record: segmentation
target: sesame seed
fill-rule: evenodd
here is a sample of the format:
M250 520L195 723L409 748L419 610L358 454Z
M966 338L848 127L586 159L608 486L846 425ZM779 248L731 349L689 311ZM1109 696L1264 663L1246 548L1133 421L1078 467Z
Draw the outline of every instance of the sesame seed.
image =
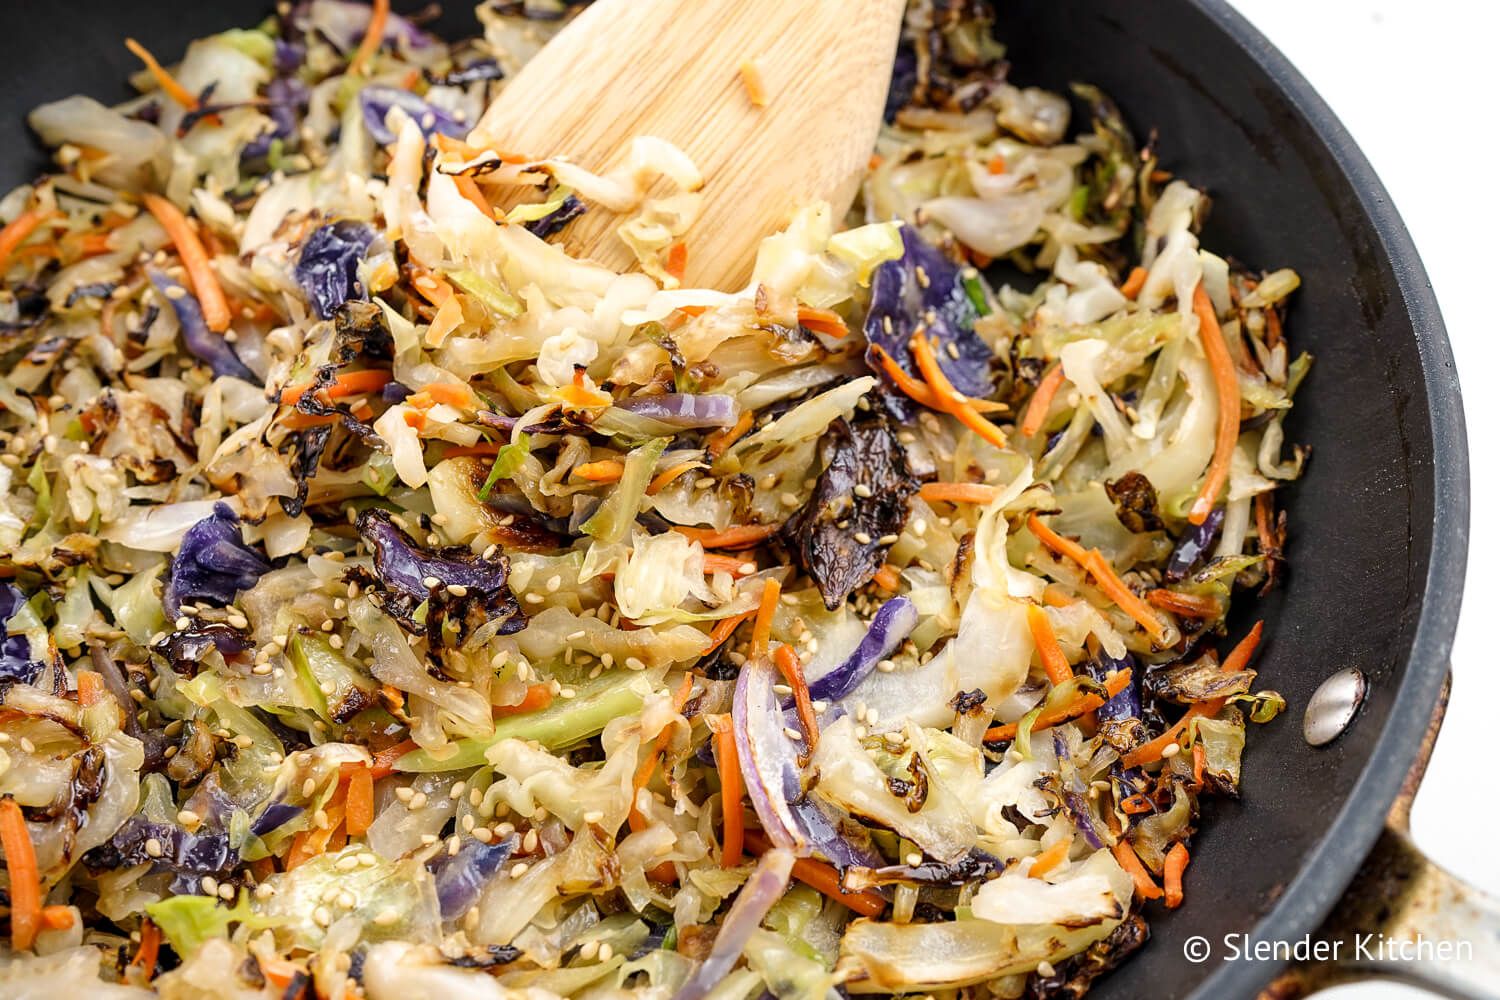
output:
M789 508L793 508L799 506L800 501L795 494L789 492L785 492L780 495L780 500L781 504Z
M577 693L575 689L568 687L564 687L558 692L561 697L565 699L570 699L575 698Z
M440 583L439 579L434 576L425 576L422 581L423 586L430 590L438 587Z
M201 817L194 811L187 809L182 809L177 814L178 822L185 827L192 828L201 822Z
M579 958L586 960L592 960L598 953L600 947L600 943L594 940L590 940L579 947Z
M467 586L456 584L451 584L446 587L447 592L451 595L457 597L463 597L467 596Z
M326 906L320 905L314 910L313 917L315 923L322 927L327 927L332 921L332 916L330 911Z
M217 895L218 885L217 881L212 875L206 875L202 877L200 884L205 895Z
M490 843L494 837L493 831L487 827L476 827L472 832L473 837L483 843Z
M921 864L922 860L922 854L918 852L911 852L906 855L904 859L908 867L915 867Z
M554 574L545 582L545 589L550 593L556 592L560 588L562 580L560 575Z
M542 595L533 593L528 593L524 596L524 600L529 604L538 604L542 603L544 599Z
M350 855L340 858L335 864L336 870L343 872L351 871L359 866L359 860L357 856Z
M887 534L879 537L877 543L882 546L887 546L894 545L899 539L899 534Z
M1050 962L1043 960L1037 963L1036 970L1039 975L1044 978L1052 978L1056 973L1056 969Z
M526 862L522 862L515 865L510 871L510 878L515 879L519 879L528 871L530 866Z
M598 952L598 958L601 963L610 961L613 956L613 951L612 946L606 942L600 944Z
M875 725L878 723L879 715L878 709L870 708L867 713L867 720L870 725Z
M602 821L604 817L604 812L597 810L591 810L583 814L582 818L585 823L592 824L596 824Z
M793 689L790 685L782 684L773 684L773 691L780 695L789 695L793 693Z
M19 741L20 746L23 751L27 753L34 753L36 749L34 742L29 738L25 736L22 736Z
M430 846L438 841L439 837L435 834L422 834L420 838L421 842L424 846Z
M233 885L229 884L221 884L218 889L218 894L222 899L227 900L233 899L235 895L235 889Z
M868 533L861 531L856 531L853 536L856 542L862 545L867 545L871 543L872 539Z
M268 899L275 894L275 887L269 883L263 883L256 887L255 894L257 898L263 900Z
M339 893L336 900L337 904L344 909L351 909L355 906L357 899L351 892L344 890Z
M302 784L301 790L303 797L310 797L316 789L316 782L314 778L308 777Z
M783 733L788 739L795 740L801 740L802 734L796 730L790 727L783 727Z
M1178 743L1174 742L1164 747L1161 752L1162 758L1170 758L1181 752L1181 747Z
M863 498L870 498L873 494L872 488L865 484L861 483L854 486L853 491L856 496Z
M148 856L153 857L161 857L163 854L163 847L159 839L154 838L148 838L145 844L145 850Z
M428 796L424 793L418 792L411 797L408 804L410 809L415 810L419 810L426 807L428 800Z
M536 829L530 829L522 840L522 849L528 853L536 850L539 843L539 839Z
M383 910L375 916L374 923L380 926L390 926L395 924L399 919L399 914L394 908L388 908Z

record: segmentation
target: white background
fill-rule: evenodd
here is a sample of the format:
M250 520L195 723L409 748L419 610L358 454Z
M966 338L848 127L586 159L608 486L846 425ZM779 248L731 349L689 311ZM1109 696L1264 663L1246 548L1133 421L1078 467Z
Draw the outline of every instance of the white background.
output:
M1473 519L1467 588L1454 657L1454 688L1447 718L1413 812L1413 837L1437 862L1476 885L1500 895L1500 849L1495 836L1500 807L1492 790L1500 703L1493 625L1500 588L1500 523L1491 512L1500 471L1500 417L1494 380L1500 357L1500 287L1493 222L1500 210L1493 192L1500 163L1497 92L1500 51L1495 42L1500 23L1491 0L1231 0L1297 66L1340 117L1374 165L1415 238L1435 288L1453 344L1465 395L1472 468ZM1361 984L1322 994L1329 1000L1414 1000L1427 994L1402 986Z

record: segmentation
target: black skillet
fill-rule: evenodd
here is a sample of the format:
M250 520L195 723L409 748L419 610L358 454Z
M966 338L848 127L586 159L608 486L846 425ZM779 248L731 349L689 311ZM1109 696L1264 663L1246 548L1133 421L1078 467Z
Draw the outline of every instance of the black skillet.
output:
M1095 988L1099 997L1251 997L1282 973L1285 961L1230 960L1225 935L1291 944L1316 931L1354 881L1349 897L1321 934L1345 942L1342 964L1297 964L1275 981L1276 996L1297 996L1318 984L1381 965L1356 961L1348 933L1434 916L1458 921L1446 930L1428 920L1418 931L1471 937L1472 960L1383 965L1469 997L1500 990L1500 919L1416 855L1398 831L1381 835L1409 773L1418 778L1429 734L1440 716L1464 574L1469 507L1464 425L1453 359L1434 298L1411 240L1369 165L1330 111L1291 65L1222 0L1007 0L999 7L1017 81L1061 89L1071 80L1093 81L1115 97L1140 135L1158 131L1164 165L1211 191L1216 202L1203 242L1258 267L1293 266L1304 278L1289 325L1294 344L1317 355L1313 376L1300 394L1287 436L1314 448L1307 477L1289 493L1293 575L1253 612L1269 619L1261 667L1265 681L1287 695L1292 711L1252 733L1240 802L1208 802L1187 882L1188 903L1175 913L1152 913L1153 940ZM258 21L268 0L149 0L143 3L30 0L8 6L0 42L0 73L13 131L0 161L6 185L26 180L42 163L22 120L33 105L78 92L116 101L137 65L120 43L128 33L171 61L193 37ZM1314 750L1303 741L1300 713L1320 681L1349 666L1368 677L1368 695L1350 729L1329 746ZM453 38L478 30L466 4L454 2L436 27ZM1183 956L1191 936L1207 939L1211 957L1195 964Z

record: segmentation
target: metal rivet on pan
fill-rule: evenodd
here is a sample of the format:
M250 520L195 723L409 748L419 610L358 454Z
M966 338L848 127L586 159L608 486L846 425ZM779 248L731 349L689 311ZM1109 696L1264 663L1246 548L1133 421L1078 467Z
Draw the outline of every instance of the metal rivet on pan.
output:
M1303 732L1306 742L1313 746L1321 746L1329 743L1341 735L1353 720L1367 693L1368 685L1364 675L1359 669L1351 667L1334 673L1315 690L1306 707L1303 723Z

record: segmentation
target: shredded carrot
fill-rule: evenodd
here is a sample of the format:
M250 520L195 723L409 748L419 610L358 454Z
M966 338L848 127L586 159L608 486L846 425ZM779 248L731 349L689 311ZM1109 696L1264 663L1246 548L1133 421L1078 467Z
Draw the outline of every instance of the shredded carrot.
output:
M801 326L811 331L835 338L842 338L848 335L848 328L843 319L839 314L831 310L814 308L806 306L798 306L798 321Z
M999 488L977 483L963 483L933 482L922 485L920 489L920 497L927 502L967 503L987 505L1000 495Z
M1158 737L1144 744L1122 757L1122 763L1127 767L1136 767L1162 759L1163 752L1169 745L1178 744L1194 718L1215 716L1227 702L1228 698L1219 698L1191 705L1181 718ZM1226 673L1234 672L1244 668L1260 641L1263 631L1263 621L1259 621L1224 660L1220 670Z
M372 755L372 762L370 767L371 777L378 780L396 772L395 763L406 754L418 749L418 745L410 738Z
M647 826L646 818L638 811L637 800L640 792L648 785L660 758L670 743L671 731L668 727L657 736L651 749L641 763L634 777L628 821L632 831L638 832ZM680 715L690 697L694 676L687 672L673 697L673 707ZM675 876L675 869L668 863L664 863L649 873L661 882Z
M342 834L345 805L336 795L324 808L329 824L325 827L300 831L294 838L286 860L286 869L290 870L311 859L327 852L335 836Z
M1147 593L1146 600L1154 607L1177 614L1197 619L1213 619L1220 616L1221 610L1219 603L1209 597L1161 588L1155 588Z
M725 572L736 578L752 575L759 569L754 562L742 558L709 553L704 556L704 573Z
M1035 435L1043 426L1057 393L1065 381L1065 376L1062 365L1058 361L1041 380L1028 403L1020 429L1022 434L1029 437Z
M1042 712L1034 722L1031 731L1035 733L1056 726L1099 708L1108 699L1092 692L1079 695L1067 704ZM1107 676L1102 684L1109 698L1122 692L1131 681L1132 671L1127 668ZM990 742L1013 740L1018 732L1018 723L1008 723L987 729L985 740Z
M1055 686L1060 685L1071 679L1074 675L1045 611L1039 606L1029 603L1026 608L1027 623L1044 669L1051 683Z
M748 548L761 543L774 535L779 529L779 525L737 525L721 530L706 529L682 526L674 526L673 530L699 542L706 549L728 549L732 550Z
M1135 300L1143 289L1149 273L1146 268L1137 265L1130 273L1120 287L1120 293L1130 300Z
M142 968L143 981L149 983L155 974L162 937L160 930L154 922L147 918L142 921L140 932L140 944L136 954L131 963L132 967Z
M374 820L374 794L373 779L369 768L357 767L349 774L345 799L345 824L348 835L361 836L365 834Z
M651 481L646 490L646 494L653 496L677 479L693 469L706 467L700 460L690 460L673 466L656 475Z
M871 155L867 163L867 169L873 171L881 166L884 161L884 157L877 153Z
M738 626L747 620L755 616L756 611L752 610L736 616L722 619L716 622L709 635L710 644L701 655L706 656L729 639Z
M988 173L992 175L1000 175L1005 173L1007 169L1007 164L1003 155L996 154L989 161L987 165Z
M51 930L63 930L72 927L74 922L74 914L71 906L61 905L42 907L40 915L40 925L42 929Z
M0 230L0 268L4 267L24 242L44 223L55 217L60 213L36 208L32 208L23 212Z
M298 980L299 975L304 975L302 970L292 962L281 959L262 957L257 956L256 961L263 976L280 994L284 994L288 987Z
M942 404L944 409L986 441L998 448L1006 448L1006 438L1000 428L988 421L975 410L968 398L957 392L942 370L929 340L925 335L918 333L911 338L911 351L920 371L930 388Z
M390 9L390 0L372 0L370 18L364 37L349 63L349 72L355 75L361 75L364 71L365 64L377 53L383 40Z
M882 565L873 578L873 582L883 590L894 593L898 591L900 583L899 572L892 564L887 563Z
M774 577L766 580L760 603L756 615L752 635L751 656L765 656L768 651L773 618L779 601L781 589L780 581Z
M773 660L786 683L792 687L797 713L803 728L803 736L809 750L815 749L818 741L819 728L808 685L805 679L800 661L792 647L782 643L775 651Z
M768 103L768 95L762 74L758 65L755 60L747 60L739 66L739 72L750 103L754 108L765 108Z
M1135 894L1143 899L1156 899L1162 896L1162 890L1154 882L1128 841L1122 839L1113 846L1112 852L1122 868L1130 875L1135 885Z
M1201 741L1196 741L1193 746L1193 777L1195 786L1201 789L1204 785L1204 773L1206 765L1206 753Z
M1120 810L1128 815L1137 815L1152 811L1154 807L1150 800L1143 795L1137 794L1123 799L1120 803Z
M741 802L743 795L743 782L731 719L728 714L706 716L712 735L714 759L720 779L723 828L721 867L730 868L738 866L743 856L744 820Z
M1037 855L1028 873L1030 877L1041 878L1068 859L1074 839L1070 835L1067 839L1059 841Z
M791 876L861 915L874 918L885 912L885 900L874 891L847 892L843 890L838 872L830 865L807 858L799 858L793 862ZM746 847L751 854L759 855L770 849L770 842L760 830L744 830L744 839Z
M1033 513L1028 518L1027 525L1035 537L1047 548L1056 553L1066 556L1082 567L1087 562L1088 553L1079 544L1058 534L1043 522L1037 514Z
M1176 908L1182 904L1184 897L1182 881L1185 870L1190 860L1189 850L1180 840L1167 853L1164 866L1164 903L1169 908Z
M31 948L39 929L42 906L42 891L35 850L20 805L8 795L0 799L0 845L4 850L9 879L10 909L13 951L23 951Z
M146 48L134 39L126 37L125 45L144 65L160 89L185 109L194 110L200 105L197 97L188 90L171 75Z
M582 464L573 469L573 473L580 478L595 482L606 483L617 482L622 478L624 469L623 461L606 459Z
M1202 346L1213 373L1218 404L1218 417L1214 451L1202 486L1189 511L1188 520L1195 525L1201 525L1208 516L1228 479L1231 460L1239 434L1240 422L1240 394L1238 376L1211 301L1201 282L1194 291L1193 310L1199 321Z
M877 362L899 390L920 404L930 409L946 412L942 403L928 385L905 371L890 354L878 345L871 345L869 349ZM968 404L979 413L1002 412L1009 410L1008 405L994 401L967 399Z
M474 409L477 401L474 391L466 385L460 385L452 383L430 383L421 387L415 395L425 396L431 405L442 404L461 409ZM407 397L409 402L412 397Z
M1050 584L1043 591L1043 603L1050 607L1067 607L1077 603L1077 599L1070 596L1055 584Z
M201 306L205 322L211 331L221 333L228 329L232 318L224 292L218 281L207 253L193 226L177 206L159 195L146 194L143 199L147 208L166 231L176 248L186 270L194 292Z
M706 450L710 457L717 459L736 441L749 431L753 424L753 414L747 407L740 415L732 426L709 435L706 441Z
M526 714L544 709L550 706L553 700L553 695L550 684L534 684L529 686L521 701L515 705L494 707L493 714L496 718L515 715Z
M494 221L495 217L493 208L473 177L466 175L459 174L451 176L459 194L472 204L487 218Z
M319 392L319 396L331 399L367 394L378 391L392 380L392 372L385 369L371 369L339 374L330 385ZM295 405L313 386L309 384L283 389L280 396L280 402L284 405Z
M77 674L77 684L78 702L81 707L88 707L97 703L104 697L106 690L103 685L101 674L93 671L81 670Z
M688 256L687 247L685 242L680 241L675 243L669 248L664 268L667 274L681 283L684 279Z

